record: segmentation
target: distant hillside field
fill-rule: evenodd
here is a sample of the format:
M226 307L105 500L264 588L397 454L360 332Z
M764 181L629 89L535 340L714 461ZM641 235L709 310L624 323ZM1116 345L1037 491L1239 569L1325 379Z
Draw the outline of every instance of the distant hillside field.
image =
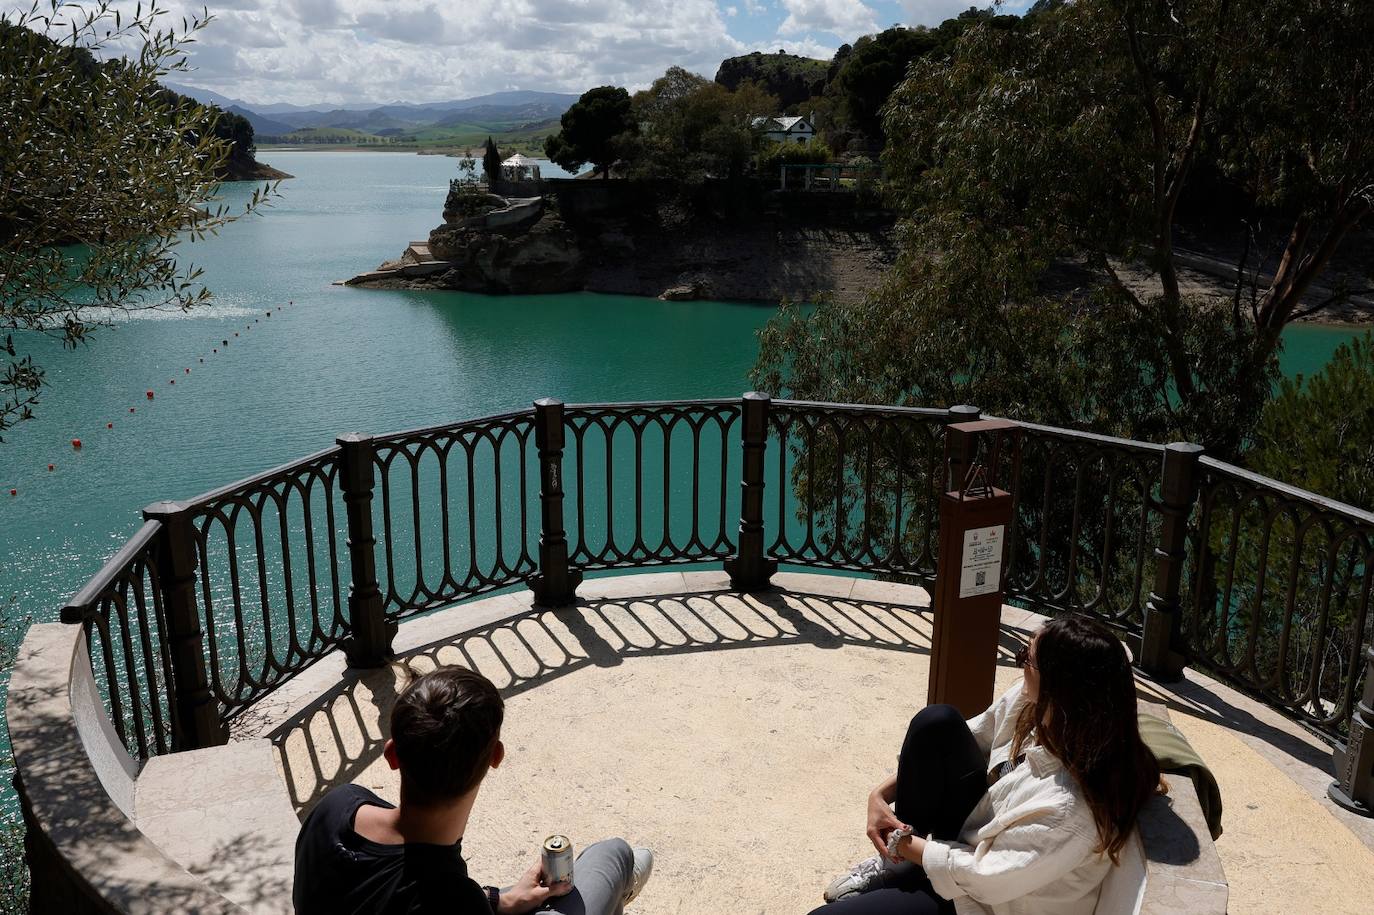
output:
M503 149L526 152L541 150L544 138L559 130L559 118L578 97L572 94L531 91L504 91L466 99L420 104L400 103L363 107L305 107L279 103L255 108L243 101L192 87L177 87L188 94L218 104L252 124L257 144L266 147L277 145L324 145L374 148L385 147L443 152L476 149L491 135Z

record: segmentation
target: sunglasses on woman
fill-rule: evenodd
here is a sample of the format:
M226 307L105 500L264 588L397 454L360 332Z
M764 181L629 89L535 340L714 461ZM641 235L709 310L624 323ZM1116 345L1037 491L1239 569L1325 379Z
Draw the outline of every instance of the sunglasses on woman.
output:
M1017 650L1014 659L1016 667L1024 669L1025 668L1038 669L1037 665L1030 659L1030 645L1024 645Z

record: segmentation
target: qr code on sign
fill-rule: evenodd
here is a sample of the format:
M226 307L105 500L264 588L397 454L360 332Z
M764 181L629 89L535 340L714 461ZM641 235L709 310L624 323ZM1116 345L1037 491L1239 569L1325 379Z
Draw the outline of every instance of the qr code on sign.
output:
M983 586L986 582L986 576L987 574L985 570L980 570L975 573L975 586Z

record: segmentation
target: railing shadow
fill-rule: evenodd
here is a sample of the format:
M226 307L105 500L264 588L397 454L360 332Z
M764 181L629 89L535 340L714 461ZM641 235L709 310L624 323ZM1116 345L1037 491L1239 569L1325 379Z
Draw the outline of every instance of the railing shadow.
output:
M804 645L826 650L854 647L929 656L932 612L929 607L777 591L745 596L728 592L682 593L641 598L586 600L571 608L552 610L538 607L492 624L443 638L400 655L384 668L348 672L345 677L274 729L269 736L278 749L291 802L303 817L331 787L357 780L379 757L387 739L389 710L406 681L441 664L462 664L489 676L506 700L589 667L612 668L634 658ZM998 666L1009 667L1027 636L1004 625L999 646ZM924 703L924 695L912 695L913 708Z
M1201 684L1154 685L1154 692L1142 692L1141 695L1164 703L1171 713L1186 715L1260 740L1299 763L1316 769L1331 777L1335 776L1333 759L1330 750L1323 746L1315 746L1292 733L1261 720L1248 710L1230 701L1213 686Z

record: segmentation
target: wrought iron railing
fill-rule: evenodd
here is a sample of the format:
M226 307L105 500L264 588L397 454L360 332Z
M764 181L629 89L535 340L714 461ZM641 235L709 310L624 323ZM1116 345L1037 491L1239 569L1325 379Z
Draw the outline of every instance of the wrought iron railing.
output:
M732 435L741 414L739 399L639 404L603 404L567 407L563 417L567 443L562 477L570 505L569 558L581 571L671 565L725 559L735 551L739 488L737 440Z
M163 605L157 550L162 524L150 520L107 562L100 572L62 607L61 621L84 626L92 669L115 732L133 757L144 758L169 752L181 736L175 713L177 698Z
M766 484L773 487L771 518L773 533L768 555L780 561L813 567L909 575L928 581L934 578L938 495L945 487L943 428L952 415L946 410L862 406L780 401L769 410L770 446L773 452Z
M539 522L529 514L538 490L535 468L534 418L526 411L374 438L357 446L370 454L376 498L373 527L378 529L379 576L385 615L391 622L525 580L537 570L534 547Z
M211 492L161 513L170 533L188 535L194 547L194 564L187 572L195 576L194 594L180 597L192 601L204 634L208 689L225 721L230 721L264 695L342 642L346 631L340 564L344 533L339 478L341 449L337 446Z
M1007 596L1049 613L1086 612L1124 631L1139 633L1154 571L1153 549L1160 533L1156 508L1164 447L1155 445L1021 422L1022 438L1019 463L1012 484L1015 518L1008 539Z
M137 758L224 741L234 720L263 696L330 651L341 648L355 667L384 664L399 620L497 589L527 584L545 606L571 603L584 571L723 562L737 588L763 588L779 563L933 583L937 573L941 499L980 459L1011 493L1012 511L1002 583L1007 600L1047 613L1086 612L1112 625L1133 644L1142 670L1168 679L1189 663L1205 668L1288 713L1330 741L1357 776L1364 765L1363 735L1374 727L1371 591L1374 578L1374 516L1202 456L1194 445L1161 446L1018 422L1014 450L951 454L978 440L963 424L980 417L972 406L941 410L781 401L751 393L742 399L570 406L541 400L532 409L378 437L348 435L325 451L184 503L159 503L145 512L148 523L64 609L63 619L84 624L115 729Z
M1345 738L1366 672L1365 654L1374 633L1370 595L1374 584L1374 514L1328 500L1210 458L1200 458L1200 491L1190 556L1184 637L1193 659L1331 738Z

